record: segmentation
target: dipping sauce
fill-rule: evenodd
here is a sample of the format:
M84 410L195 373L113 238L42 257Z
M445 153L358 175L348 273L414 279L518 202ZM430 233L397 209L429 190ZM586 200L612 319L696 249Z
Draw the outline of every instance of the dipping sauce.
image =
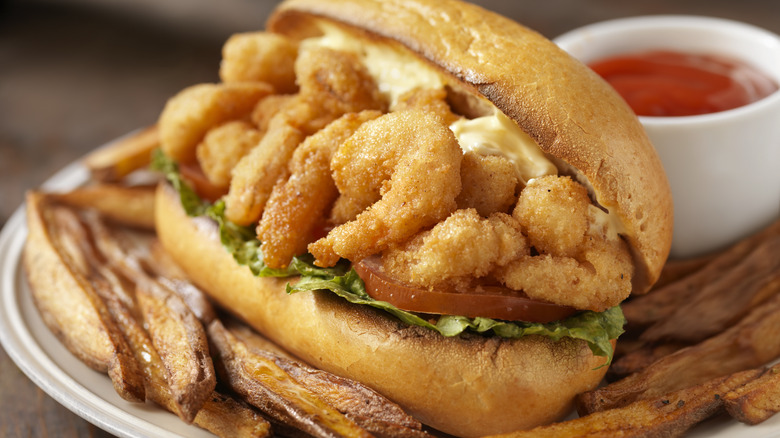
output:
M621 55L594 62L589 66L610 83L625 99L638 116L684 116L714 113L739 107L756 101L771 94L778 89L777 84L761 72L739 61L719 56L669 51L650 51L641 53Z

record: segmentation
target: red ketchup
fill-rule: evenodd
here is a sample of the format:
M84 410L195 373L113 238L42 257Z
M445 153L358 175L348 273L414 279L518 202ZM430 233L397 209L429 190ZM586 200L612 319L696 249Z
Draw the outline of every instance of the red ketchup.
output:
M719 56L683 53L670 51L650 51L642 53L620 55L591 63L590 67L610 83L628 103L638 116L686 116L713 113L739 107L762 99L778 89L777 84L761 72L738 61Z

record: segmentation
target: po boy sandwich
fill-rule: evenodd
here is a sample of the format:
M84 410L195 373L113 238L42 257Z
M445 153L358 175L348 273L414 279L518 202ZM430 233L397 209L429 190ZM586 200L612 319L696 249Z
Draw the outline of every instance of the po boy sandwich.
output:
M477 436L523 429L556 420L570 412L574 396L595 387L602 380L624 321L618 305L631 294L645 293L658 277L671 245L672 200L660 161L632 111L602 79L540 35L512 21L472 5L452 0L289 0L281 4L267 22L267 31L235 35L224 46L219 83L192 86L170 99L160 117L161 152L155 162L171 182L157 189L156 228L164 247L213 300L310 365L365 383L431 427L456 436Z

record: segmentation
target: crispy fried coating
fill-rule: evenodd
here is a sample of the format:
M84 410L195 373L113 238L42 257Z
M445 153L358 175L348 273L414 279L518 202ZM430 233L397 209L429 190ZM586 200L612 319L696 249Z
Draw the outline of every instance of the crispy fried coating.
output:
M210 129L228 121L242 118L248 115L260 99L272 93L273 89L269 85L258 82L251 83L242 82L225 84L200 84L186 88L168 100L159 118L160 145L165 154L180 162L191 163L196 161L196 147Z
M219 74L222 82L264 82L274 87L276 93L291 93L296 91L294 64L298 54L298 47L296 43L288 38L278 34L263 32L249 32L232 35L223 46Z
M585 234L588 229L588 210L590 202L586 188L568 177L546 176L531 181L523 190L513 214L527 231L531 245L540 253L568 257L576 255L585 238Z
M263 133L267 132L271 119L277 114L291 104L294 98L295 100L295 95L285 94L274 94L261 99L257 104L251 113L250 118L257 128L259 130Z
M267 133L259 145L238 162L233 171L233 177L226 199L226 217L237 224L248 225L259 220L275 184L289 175L287 165L295 149L306 136L313 134L344 114L370 109L381 110L387 106L378 90L375 82L354 54L323 48L312 48L301 51L295 65L296 76L300 87L299 93L278 111L270 120Z
M262 138L262 133L250 123L242 120L237 120L225 123L208 131L204 139L196 148L197 159L204 173L210 182L219 188L228 188L232 176L232 170L241 158L258 145Z
M289 124L287 119L283 117L274 117L267 132L258 145L251 150L248 154L241 158L233 170L233 176L226 199L226 206L225 215L231 221L237 224L247 226L257 221L260 217L264 207L274 185L281 178L288 176L287 165L297 146L305 139L304 133Z
M309 135L313 134L344 114L366 110L375 110L386 111L387 103L380 93L376 83L362 63L354 54L325 48L309 48L301 52L295 66L296 76L300 91L296 99L283 110L294 126Z
M485 219L474 209L459 209L430 230L421 232L404 244L392 247L383 253L382 262L385 272L410 284L425 287L432 287L441 282L455 277L483 277L497 266L502 266L520 257L529 253L527 244L519 223L510 215L503 213L494 213Z
M418 109L433 113L441 117L445 124L450 125L461 117L453 113L447 101L447 93L444 88L430 89L421 89L417 88L409 91L401 95L398 100L391 109L391 111L400 111L408 109Z
M499 156L483 156L470 151L464 155L461 167L462 192L457 197L458 208L475 208L483 217L487 217L496 212L508 213L518 200L516 192L519 181L515 166L509 159Z
M524 227L530 243L540 255L522 257L497 270L497 277L512 289L523 290L530 298L597 311L601 311L618 304L630 295L633 266L627 245L620 239L610 240L602 229L592 225L595 220L590 213L590 202L586 189L567 177L546 176L531 180L521 194L513 215Z
M362 207L355 219L336 227L325 237L308 246L320 266L332 266L341 257L354 261L382 251L390 245L407 239L426 227L432 226L447 217L456 207L455 198L460 191L460 168L462 152L454 135L438 116L417 109L390 113L362 125L355 134L340 146L331 163L334 179L341 194L339 201Z
M360 113L348 113L308 138L295 151L289 165L290 178L276 185L273 190L257 230L265 263L272 268L285 268L293 256L305 253L308 244L312 241L315 230L323 221L330 206L339 194L331 174L330 162L338 147L364 123L380 116L381 112L373 110L367 110Z

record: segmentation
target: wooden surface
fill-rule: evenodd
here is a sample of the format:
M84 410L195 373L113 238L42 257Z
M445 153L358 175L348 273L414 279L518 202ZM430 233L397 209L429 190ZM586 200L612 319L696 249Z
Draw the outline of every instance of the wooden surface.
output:
M78 0L45 2L29 0L0 0L0 226L22 202L24 190L37 186L57 170L97 146L137 128L153 123L168 96L190 84L216 80L221 43L233 32L262 28L266 15L276 2L259 0L199 1L168 0L164 1ZM658 0L650 2L631 2L620 0L550 0L543 2L519 2L504 0L485 0L477 2L527 25L550 37L589 23L616 17L647 14L697 14L732 18L780 32L780 2L742 0ZM56 403L25 377L0 348L0 437L60 437L109 436Z

